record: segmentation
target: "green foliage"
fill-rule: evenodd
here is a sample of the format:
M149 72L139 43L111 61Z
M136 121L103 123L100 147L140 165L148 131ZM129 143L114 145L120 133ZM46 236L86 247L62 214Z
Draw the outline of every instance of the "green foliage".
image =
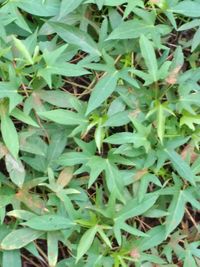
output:
M124 267L128 266L141 267L165 266L170 267L200 267L200 229L199 225L200 195L200 62L200 0L194 0L35 0L0 0L0 184L0 267L39 266L62 267L66 266L87 267Z

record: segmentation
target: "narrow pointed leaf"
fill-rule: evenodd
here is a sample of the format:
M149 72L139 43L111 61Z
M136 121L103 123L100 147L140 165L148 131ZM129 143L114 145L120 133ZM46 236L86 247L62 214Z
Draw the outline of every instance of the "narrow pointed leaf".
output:
M114 91L116 89L118 77L118 71L113 72L115 73L109 74L108 74L100 79L94 88L90 97L88 105L86 114L88 114L95 109L101 105Z
M157 75L158 69L156 57L154 49L152 44L143 34L140 39L140 47L142 55L145 61L146 67L147 65L148 70L152 77L154 82L157 81Z
M46 111L42 112L38 112L38 115L51 121L55 122L59 124L66 125L78 125L87 122L87 120L83 117L81 116L77 113L70 111L62 109L56 109L58 110Z
M9 117L9 116L5 114L1 116L1 131L3 138L4 141L8 149L15 159L16 158L17 158L19 150L19 141L17 132L15 127L12 121Z
M19 249L25 246L36 239L40 237L43 233L43 232L27 228L23 228L21 229L15 230L13 231L5 237L1 243L1 248L4 250L12 250Z
M192 184L195 185L195 179L196 179L194 174L193 174L192 170L189 165L185 162L177 152L173 150L165 149L165 153L166 152L174 167L174 168L182 178L188 181Z
M43 231L54 231L58 230L65 229L72 227L74 224L70 219L57 215L45 215L41 216L35 216L26 222L22 224L25 225L33 229Z
M70 26L66 24L62 23L54 22L48 22L50 25L61 38L68 43L76 45L82 49L84 51L89 53L90 54L99 56L100 55L101 55L100 51L98 49L97 45L93 39L87 33L80 30L78 28L71 25Z
M76 262L78 262L83 255L88 251L91 246L98 229L97 226L93 226L93 227L87 230L83 235L80 240L79 245L78 243L77 253Z
M166 237L178 226L182 219L184 215L185 204L184 193L181 189L173 198L169 208L168 210L169 214L167 217L166 222Z

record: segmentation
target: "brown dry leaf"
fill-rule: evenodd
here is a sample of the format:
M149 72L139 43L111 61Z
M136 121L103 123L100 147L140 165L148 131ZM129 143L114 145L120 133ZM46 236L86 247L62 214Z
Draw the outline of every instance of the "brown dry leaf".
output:
M147 173L148 173L148 169L145 169L137 171L135 175L134 176L134 180L138 181L139 180Z
M189 144L185 146L181 153L181 156L184 161L189 154L191 162L192 163L197 159L198 155L198 154L194 152L194 147L191 145Z
M130 116L134 118L138 118L137 117L141 112L141 110L139 109L135 109L134 111L129 113L129 117Z
M140 258L140 254L138 250L135 248L131 250L130 255L133 259L137 259L136 260Z
M15 196L17 200L22 202L25 205L31 210L40 215L44 213L46 211L48 211L45 206L45 203L38 195L34 194L34 195L22 189L17 192Z
M150 3L155 4L157 4L161 1L159 0L150 0Z
M34 109L37 109L39 111L43 111L43 105L42 101L40 97L37 93L33 92L35 93L32 93L32 99L34 107Z
M8 154L8 150L5 145L2 144L4 143L0 143L0 159L4 157L4 156Z
M181 68L181 66L177 66L176 68L172 70L168 77L166 78L166 82L169 84L174 85L177 81L178 74Z
M57 184L61 185L63 188L68 185L71 180L73 176L73 167L67 167L63 169L60 174L57 181Z

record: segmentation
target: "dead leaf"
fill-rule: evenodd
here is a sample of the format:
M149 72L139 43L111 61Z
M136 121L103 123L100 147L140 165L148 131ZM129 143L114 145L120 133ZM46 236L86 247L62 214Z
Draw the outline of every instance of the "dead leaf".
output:
M22 189L17 192L15 196L17 200L21 202L25 205L31 210L39 215L44 214L45 211L48 211L45 206L45 202L37 195L36 194L32 194Z
M148 173L148 169L145 169L137 171L135 175L134 176L134 180L138 181L139 180L147 173Z
M73 167L67 167L63 169L58 178L57 183L58 184L62 186L63 188L68 185L71 180L73 176Z
M184 161L189 154L191 162L192 163L197 159L198 155L198 154L194 152L194 147L190 144L189 144L185 146L181 153L181 156Z
M138 250L135 248L131 250L130 255L133 259L137 259L136 260L140 258L140 254Z
M177 66L176 68L172 70L168 77L166 78L166 82L169 84L173 85L176 84L179 71L181 70L181 66Z

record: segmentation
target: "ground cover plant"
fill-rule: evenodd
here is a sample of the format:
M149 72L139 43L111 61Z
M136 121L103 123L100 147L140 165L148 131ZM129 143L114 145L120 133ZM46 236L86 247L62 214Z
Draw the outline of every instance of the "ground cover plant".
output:
M194 0L33 0L0 0L0 199L0 267L40 266L74 267L126 267L200 267L200 227L199 223L200 197L200 59L200 0Z

